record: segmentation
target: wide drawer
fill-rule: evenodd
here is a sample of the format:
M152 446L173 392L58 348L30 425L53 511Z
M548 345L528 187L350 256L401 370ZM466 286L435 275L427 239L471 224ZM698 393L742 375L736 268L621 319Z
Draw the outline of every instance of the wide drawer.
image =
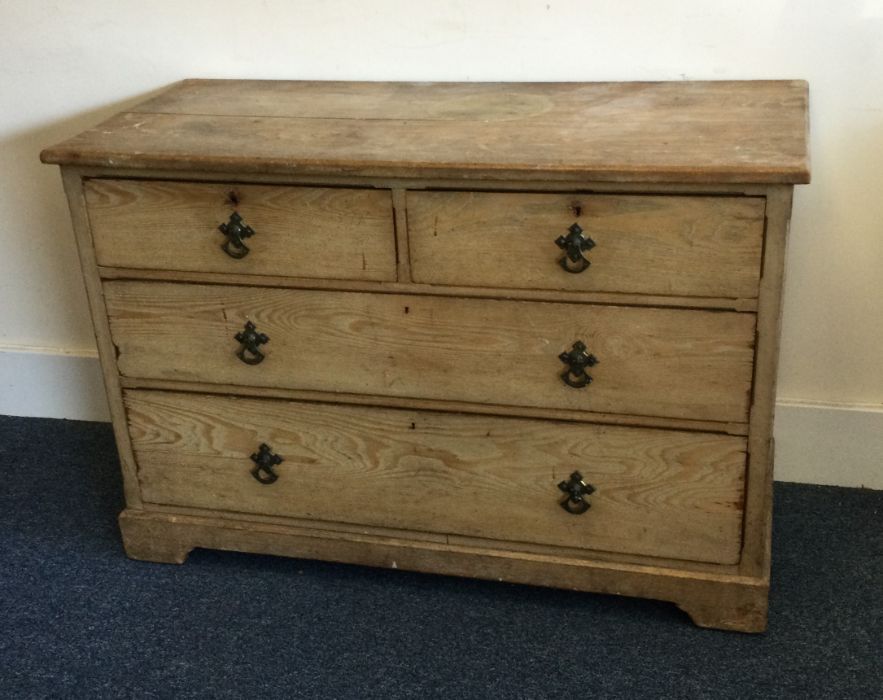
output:
M403 295L144 282L111 281L103 287L121 375L132 377L404 397L738 422L746 421L751 383L755 317L746 313ZM559 356L581 340L599 364L586 369L593 382L581 388L570 387L561 376L569 367ZM259 364L245 364L258 358L236 339L249 322L270 339L256 349L265 356Z
M396 260L391 193L382 190L95 179L85 182L85 195L98 265L113 267L363 280L396 280ZM248 252L219 230L219 225L229 225L234 211L242 217L241 226L249 226L254 234L240 238Z
M765 199L760 197L608 195L452 192L407 192L408 230L412 276L415 282L444 285L735 298L757 298L764 223ZM561 264L568 251L567 239L580 247L564 269ZM575 224L583 230L570 233L570 227Z
M128 391L125 397L142 498L149 503L291 517L729 564L739 560L746 444L742 438L714 434L562 423L558 422L147 391ZM558 485L576 471L595 489L587 512L572 515L559 505L566 499ZM252 473L261 443L285 460L271 469L279 477L271 484L260 483ZM271 478L268 471L257 471L265 481Z

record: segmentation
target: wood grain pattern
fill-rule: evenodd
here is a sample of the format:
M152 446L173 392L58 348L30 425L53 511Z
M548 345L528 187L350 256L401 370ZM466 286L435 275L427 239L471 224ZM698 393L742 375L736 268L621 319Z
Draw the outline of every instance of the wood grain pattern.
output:
M139 282L105 282L104 289L120 373L125 376L450 400L739 422L746 420L753 360L754 318L753 314L428 297ZM557 356L580 338L601 361L592 369L593 383L582 390L566 386L559 376L565 367ZM234 355L239 346L233 338L249 319L270 337L264 362L254 367L243 363Z
M509 540L504 541L484 538L415 530L393 529L384 527L328 521L317 521L294 517L226 511L188 506L156 504L151 503L144 506L151 512L205 518L222 518L226 521L236 521L251 525L280 525L284 527L305 528L326 536L339 535L369 535L419 543L428 542L494 549L504 546L508 551L552 556L561 558L632 564L640 564L677 569L686 572L712 573L720 575L740 575L740 564L724 564L651 556L539 544Z
M411 282L410 257L407 230L407 218L405 192L402 188L396 188L391 191L394 211L396 253L398 281L407 284Z
M166 93L40 154L45 162L103 167L191 169L238 172L347 174L356 173L378 177L490 177L541 180L560 178L642 182L807 182L809 177L807 147L807 85L801 81L612 83L386 83L264 81L187 81L172 86Z
M604 424L722 433L743 436L748 434L748 423L724 422L717 421L593 412L583 410L513 406L509 405L432 399L420 399L360 393L327 392L270 387L245 386L228 384L132 377L119 377L121 387L133 389L150 389L174 391L188 391L268 398L277 398L304 401L335 402L350 404L462 413L549 419L562 421L585 422Z
M618 595L638 596L672 601L691 615L697 625L748 632L762 632L766 627L769 578L694 572L660 566L595 561L512 551L507 549L427 542L354 534L324 533L317 529L266 524L237 522L217 517L201 517L127 509L119 517L127 554L132 558L181 564L193 548L200 547L317 559L472 577Z
M523 192L583 192L612 193L765 196L771 186L760 183L697 182L692 183L607 181L556 177L542 180L529 180L495 179L491 177L475 178L464 173L457 177L418 177L393 174L386 176L373 176L356 173L288 173L228 171L222 172L201 169L198 165L186 170L186 180L210 182L226 181L257 184L416 190L435 189L471 190L494 192L504 191ZM85 178L182 180L182 169L70 165L65 168L70 172L76 172Z
M749 631L764 630L769 583L773 412L783 266L793 183L809 182L807 84L801 81L625 83L384 83L190 80L40 155L63 168L122 465L127 508L119 518L127 553L134 558L181 562L194 546L299 556L673 600L702 626ZM585 275L560 275L557 249L544 247L575 220L598 242ZM556 487L575 461L587 464L597 492L585 517L566 514ZM564 386L557 355L579 337L601 361L584 391ZM248 259L227 260L215 227L237 207L258 233ZM249 318L272 337L263 364L249 367L236 359L234 335ZM287 458L274 489L253 481L247 456L266 438Z
M371 525L734 564L740 552L745 439L726 436L456 415L186 394L127 391L126 402L143 497L149 502ZM596 489L589 512L579 516L566 513L557 503L562 499L557 484L577 468ZM264 441L285 458L278 481L269 486L258 483L249 473L253 465L248 456Z
M440 296L464 296L497 299L523 299L527 300L625 306L667 306L681 308L709 309L753 312L757 311L757 299L630 294L611 292L571 292L555 290L508 289L418 284L406 282L384 282L341 280L325 280L315 278L236 274L235 283L245 286L291 288L319 290L354 291ZM97 269L102 278L121 280L149 280L214 284L223 284L231 281L229 276L218 273L187 271L145 270L101 266ZM400 263L400 279L408 279L407 265Z
M743 571L753 575L769 575L770 560L773 475L773 432L785 259L792 200L792 187L783 186L770 191L768 198L768 221L758 313L758 335L754 373L754 388L750 412L749 467L746 500L747 510L745 528L747 536L743 553Z
M97 258L100 265L148 269L213 272L229 274L275 275L379 281L396 279L396 257L391 192L382 190L270 186L223 183L214 184L157 181L92 179L86 182L85 191ZM257 233L246 241L250 251L243 259L233 259L220 248L226 239L218 228L236 210Z
M764 221L764 199L748 197L709 197L449 192L407 192L407 212L413 281L420 283L486 287L739 298L756 298ZM564 254L554 241L576 222L597 245L585 254L592 266L580 273L569 273L558 265Z

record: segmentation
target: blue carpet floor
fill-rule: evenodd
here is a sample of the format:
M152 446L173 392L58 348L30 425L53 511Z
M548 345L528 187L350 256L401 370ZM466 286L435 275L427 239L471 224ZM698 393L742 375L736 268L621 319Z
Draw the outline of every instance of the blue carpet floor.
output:
M125 558L114 518L123 505L112 435L108 424L0 417L0 694L3 698L72 697L101 698L697 698L883 698L883 492L777 484L770 631L759 636L700 630L671 604L317 562L197 550L183 566L138 563Z

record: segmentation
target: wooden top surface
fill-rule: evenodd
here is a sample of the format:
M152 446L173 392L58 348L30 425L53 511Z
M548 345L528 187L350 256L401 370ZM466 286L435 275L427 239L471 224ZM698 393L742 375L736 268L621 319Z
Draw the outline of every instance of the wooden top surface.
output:
M586 180L620 182L700 183L805 183L809 181L807 112L808 88L804 81L751 81L627 83L424 83L185 80L156 97L40 154L43 162L98 167L257 173L406 177Z

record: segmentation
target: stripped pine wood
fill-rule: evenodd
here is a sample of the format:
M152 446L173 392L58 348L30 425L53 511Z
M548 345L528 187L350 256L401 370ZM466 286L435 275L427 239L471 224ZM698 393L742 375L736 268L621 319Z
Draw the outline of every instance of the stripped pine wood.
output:
M351 404L465 413L548 419L629 426L667 428L682 430L723 433L733 435L748 435L747 423L724 423L716 421L606 413L597 413L583 410L525 407L497 404L407 398L360 393L322 392L270 387L262 387L189 381L120 377L119 382L124 388L198 392L296 400L326 402L331 401Z
M764 198L450 192L412 192L407 195L409 238L414 281L419 283L487 287L740 298L756 298L764 221ZM554 242L561 236L567 236L570 225L577 224L596 245L583 255L592 265L580 273L569 273L558 264L565 254Z
M769 575L770 562L773 465L773 425L775 406L785 258L792 199L792 188L773 188L768 198L769 223L767 228L760 301L761 305L758 311L758 337L755 362L754 388L750 413L749 463L747 480L745 531L748 535L743 554L745 572L755 575Z
M698 626L760 633L766 629L769 578L724 574L689 572L655 565L601 562L464 545L414 541L358 534L345 535L324 533L320 530L238 522L220 517L203 517L125 509L119 519L127 554L136 559L174 563L182 563L193 548L200 547L316 559L557 587L566 589L651 598L673 601L689 615Z
M772 428L783 267L793 184L809 181L807 86L803 81L620 83L386 83L188 80L41 154L43 161L61 164L86 283L122 467L127 507L119 519L126 551L132 558L181 563L193 547L230 548L672 600L699 625L753 632L765 629L771 553ZM555 241L575 221L595 243L583 274L564 273ZM599 360L582 390L564 385L559 355L580 339ZM226 258L218 228L236 210L255 231L246 258ZM557 485L575 469L597 488L584 515L565 513ZM252 477L250 456L265 441L283 456L277 482L262 485ZM246 320L270 337L262 363L247 366L236 355Z
M740 552L745 439L719 435L565 424L554 422L325 405L176 393L129 391L126 402L143 496L148 502L344 522L724 563L736 563ZM563 495L556 485L578 469L595 488L589 512L573 516L558 505ZM260 484L249 471L255 466L249 458L263 442L286 460L275 469L280 479L271 485Z
M408 244L407 229L406 194L402 188L392 189L396 242L397 282L407 285L411 280L411 257Z
M64 169L85 179L93 178L170 180L175 181L212 182L226 181L247 184L263 184L285 186L371 188L391 190L398 189L414 191L446 189L463 190L468 182L468 190L480 191L613 193L726 195L765 197L771 186L755 183L733 183L711 182L687 183L661 182L614 182L581 178L577 179L555 178L544 180L519 180L487 178L475 179L460 177L435 178L395 175L383 177L366 175L358 172L344 174L326 173L319 175L307 173L239 172L234 173L205 170L198 167L188 168L183 176L181 169L98 166L82 166L67 164Z
M198 169L233 172L345 174L355 172L370 176L489 177L537 180L569 178L636 182L795 183L809 180L806 132L807 86L803 81L745 81L630 83L383 83L201 80L178 83L167 92L41 154L44 162L100 167Z
M378 293L402 293L406 294L464 296L498 299L521 299L543 301L617 305L622 306L668 306L672 307L753 312L757 310L757 300L714 297L693 297L592 292L570 292L554 290L504 289L418 284L407 282L382 282L360 281L236 274L235 283L248 286L359 291ZM220 284L230 282L230 277L223 274L187 271L141 270L132 268L98 267L99 274L105 279L150 280ZM402 264L400 268L400 280L408 277L407 266Z
M420 531L327 521L317 521L287 516L277 516L183 506L175 506L151 503L147 506L151 512L205 518L223 518L242 522L275 525L285 528L309 529L326 536L337 533L343 535L368 535L420 542L432 542L490 549L497 549L504 545L508 551L544 555L562 558L573 558L596 562L633 563L643 561L658 567L675 568L687 572L740 575L739 563L729 565L653 556L647 557L631 554L503 540Z
M746 420L753 358L754 318L751 314L426 297L135 282L105 282L104 290L120 371L124 376L400 396L727 421ZM557 356L581 339L600 362L590 370L595 381L581 390L567 386L559 376L566 367ZM261 365L246 365L235 355L240 346L233 338L249 320L270 337Z
M276 275L380 281L396 279L396 259L391 192L381 190L244 185L233 182L215 184L133 180L94 179L86 181L85 192L98 263L103 266L241 274ZM226 238L218 229L236 211L256 233L245 241L250 253L239 260L221 250Z

